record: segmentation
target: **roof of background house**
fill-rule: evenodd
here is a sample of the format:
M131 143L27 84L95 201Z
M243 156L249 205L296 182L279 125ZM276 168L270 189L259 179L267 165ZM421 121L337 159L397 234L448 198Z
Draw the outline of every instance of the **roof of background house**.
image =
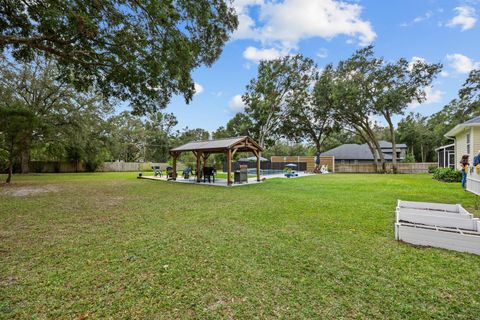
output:
M322 153L322 155L327 156L334 156L336 160L374 160L373 156L367 144L361 144L363 145L355 144L344 144L340 146ZM388 154L384 154L386 160L391 160L392 156Z
M344 144L342 145L322 153L322 155L329 156L334 156L336 160L374 160L373 156L367 144ZM392 144L389 142L381 140L383 141L379 141L380 146L384 154L385 160L392 160L392 155L385 152L392 152ZM406 144L397 144L397 153L401 149L405 149L407 148Z
M382 141L379 141L380 146L382 149L387 148L392 149L392 143L384 140L380 140ZM407 148L406 144L398 143L396 145L397 149L403 148Z
M456 126L445 134L445 137L449 138L453 138L464 129L468 127L476 126L480 126L480 116L473 118L461 124L456 125Z

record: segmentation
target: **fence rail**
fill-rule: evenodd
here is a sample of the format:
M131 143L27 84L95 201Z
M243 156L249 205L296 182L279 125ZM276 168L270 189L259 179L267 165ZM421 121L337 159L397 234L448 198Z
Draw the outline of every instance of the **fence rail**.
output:
M372 164L341 164L337 163L335 166L336 172L343 173L374 173L378 172L382 170L382 167L379 163L378 165ZM397 165L398 173L427 173L430 167L438 167L438 163L434 162L428 163L398 163ZM387 172L393 171L393 167L391 163L387 163L386 168Z

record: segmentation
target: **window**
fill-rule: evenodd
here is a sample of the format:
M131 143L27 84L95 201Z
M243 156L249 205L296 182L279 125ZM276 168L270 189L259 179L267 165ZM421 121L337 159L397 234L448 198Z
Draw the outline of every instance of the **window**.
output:
M467 141L466 140L467 146L467 153L469 156L470 152L470 139L471 141L470 137L470 133L467 133L466 139Z

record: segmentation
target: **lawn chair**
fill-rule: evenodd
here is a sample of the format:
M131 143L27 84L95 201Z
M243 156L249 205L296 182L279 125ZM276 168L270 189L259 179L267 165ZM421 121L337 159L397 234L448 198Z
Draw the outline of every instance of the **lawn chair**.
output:
M153 166L151 167L154 173L155 178L157 176L162 177L162 172L160 168L160 166Z
M185 180L188 180L192 172L192 168L188 167L184 169L182 173L182 177L183 176Z
M207 178L209 183L211 182L211 179L213 179L213 184L215 181L215 175L216 171L214 167L204 167L203 170L203 182L206 182Z
M172 180L174 179L173 172L173 167L168 167L167 166L166 171L167 180Z

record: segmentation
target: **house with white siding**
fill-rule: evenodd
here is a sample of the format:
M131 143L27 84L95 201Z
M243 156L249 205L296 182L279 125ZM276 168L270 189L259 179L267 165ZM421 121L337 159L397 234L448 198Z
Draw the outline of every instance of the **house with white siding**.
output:
M455 160L455 167L460 170L461 169L460 162L463 155L469 155L469 159L470 165L467 177L467 190L480 195L480 173L472 166L474 158L480 151L480 116L479 116L456 126L445 135L446 137L454 140Z

